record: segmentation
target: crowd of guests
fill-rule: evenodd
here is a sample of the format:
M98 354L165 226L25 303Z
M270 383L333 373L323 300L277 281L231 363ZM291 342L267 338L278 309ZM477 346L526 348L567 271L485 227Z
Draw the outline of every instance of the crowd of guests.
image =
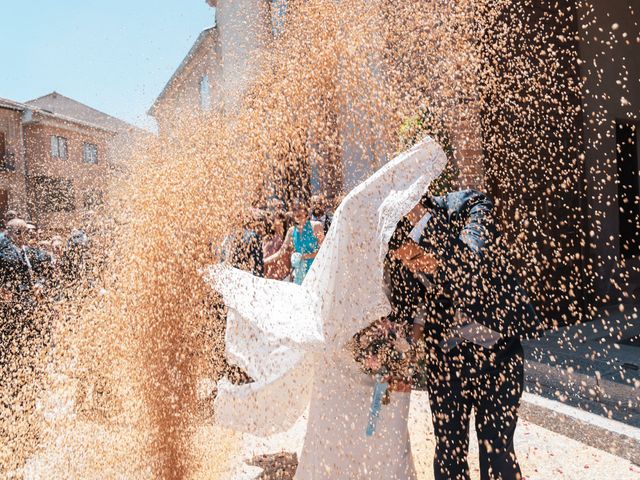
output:
M257 276L301 284L313 263L331 223L332 217L332 209L329 202L321 195L312 196L310 201L296 200L290 202L288 210L284 202L276 198L272 199L262 208L251 209L241 230L235 234L228 236L222 246L222 260L238 268L248 271Z
M288 206L280 199L272 198L261 208L253 208L246 214L244 223L240 229L226 238L221 247L220 256L222 261L257 276L275 280L294 282L301 285L309 270L331 225L332 210L330 203L323 196L312 196L309 201L297 200L291 201ZM241 369L231 364L225 364L224 375L235 384L250 383L252 379ZM211 309L218 312L218 317L221 326L226 324L225 306L221 303Z
M77 283L88 278L90 269L89 254L90 241L88 235L82 230L73 230L67 238L57 235L46 238L43 232L23 218L16 211L8 211L1 220L0 231L0 313L2 320L0 327L3 348L12 342L8 341L33 327L36 311L44 308L52 301L64 298Z

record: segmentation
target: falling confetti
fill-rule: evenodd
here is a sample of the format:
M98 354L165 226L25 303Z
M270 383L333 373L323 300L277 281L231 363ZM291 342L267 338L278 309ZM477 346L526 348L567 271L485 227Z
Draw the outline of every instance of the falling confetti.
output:
M0 396L0 470L15 478L226 478L228 465L241 454L240 439L231 434L217 436L209 449L202 451L202 426L211 424L217 384L225 375L242 384L250 376L231 365L225 353L226 310L221 298L203 281L203 270L221 260L225 241L269 209L274 197L286 208L320 190L336 207L344 194L428 132L444 149L450 164L443 186L484 190L494 199L497 222L518 273L552 340L533 344L526 358L544 365L565 365L566 375L560 385L529 384L529 390L587 409L596 402L602 416L630 422L638 409L637 314L640 243L640 192L638 188L639 22L637 1L610 8L599 2L561 0L553 2L495 0L402 2L353 0L289 2L274 34L252 60L256 73L237 105L175 120L173 132L138 144L124 172L114 172L106 202L110 211L97 226L92 245L92 279L62 286L51 299L39 301L32 310L6 316L5 325L20 325L3 342ZM578 478L556 458L574 461L541 445L540 431L526 426L525 478ZM291 475L299 459L293 454L275 458L274 475ZM583 454L575 464L584 476L607 469ZM627 397L607 399L604 387L615 380ZM323 465L333 478L340 478L332 464ZM604 306L612 313L598 323ZM637 474L638 468L624 464L621 468ZM631 348L637 360L626 359Z

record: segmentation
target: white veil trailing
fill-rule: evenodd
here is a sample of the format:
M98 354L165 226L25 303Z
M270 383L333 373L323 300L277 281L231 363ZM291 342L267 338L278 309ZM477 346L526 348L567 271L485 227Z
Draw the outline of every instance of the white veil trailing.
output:
M300 416L308 405L317 354L328 354L344 347L356 333L374 321L389 314L390 305L384 292L383 277L384 261L388 243L400 219L415 206L433 179L439 175L446 163L446 157L439 145L428 137L393 159L348 194L334 214L332 225L318 254L302 285L298 285L255 277L248 273L222 265L210 266L207 278L221 294L229 310L227 319L226 348L230 361L240 366L254 379L253 383L236 386L223 379L219 384L215 407L216 421L225 426L258 435L267 435L288 429Z

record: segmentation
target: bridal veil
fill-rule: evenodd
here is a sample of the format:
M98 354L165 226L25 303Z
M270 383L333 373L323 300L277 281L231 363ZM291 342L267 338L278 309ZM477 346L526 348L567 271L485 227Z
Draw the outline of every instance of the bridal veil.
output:
M216 421L224 426L258 435L269 435L290 428L307 408L314 375L322 375L323 371L316 371L314 363L315 354L344 348L354 334L376 320L389 314L391 308L383 288L383 267L389 241L400 219L415 206L433 179L439 175L446 163L446 156L438 144L427 136L411 148L394 158L348 194L334 214L332 225L318 254L302 285L259 278L248 273L223 265L210 266L206 277L222 296L228 308L226 339L226 352L229 360L244 369L255 382L243 385L233 385L225 380L220 381L214 409Z

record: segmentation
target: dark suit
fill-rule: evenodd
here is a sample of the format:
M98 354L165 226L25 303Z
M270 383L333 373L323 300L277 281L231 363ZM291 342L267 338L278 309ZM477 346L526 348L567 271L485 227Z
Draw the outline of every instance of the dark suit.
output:
M312 220L320 222L323 226L323 230L325 235L327 234L331 224L333 217L334 216L330 213L326 213L322 216L316 217L317 216L312 216Z
M242 270L250 272L255 276L264 277L264 261L262 245L262 237L254 231L246 228L242 233L240 237L236 240L231 253L230 260L231 265Z
M323 223L324 225L324 230L325 236L328 232L328 231L330 228L333 218L333 214L329 213L326 213L325 215L325 219Z
M22 337L26 337L26 331L31 327L31 316L35 303L31 289L32 284L31 271L24 252L16 246L6 234L0 234L0 288L11 294L11 300L7 302L0 302L0 364L6 364L12 356L16 355L16 342L19 346L25 343Z
M476 191L468 190L426 200L430 216L419 239L419 245L440 260L436 274L422 277L424 298L414 296L415 286L407 290L404 302L409 304L393 309L415 317L421 310L425 323L427 363L422 376L429 394L436 439L434 470L436 480L469 479L469 470L467 460L470 412L475 409L480 452L482 479L516 480L521 475L513 447L513 437L517 421L517 412L523 388L523 356L520 338L531 335L538 329L539 320L510 264L508 252L497 230L492 214L492 204L486 196ZM492 348L483 348L466 340L447 352L442 346L444 338L453 325L456 308L469 318L501 334L502 338ZM403 218L390 244L391 249L403 244L413 227ZM403 274L405 287L418 281L406 270Z
M6 234L0 232L0 287L11 292L17 296L21 296L30 290L31 284L30 269L24 254L11 240Z

